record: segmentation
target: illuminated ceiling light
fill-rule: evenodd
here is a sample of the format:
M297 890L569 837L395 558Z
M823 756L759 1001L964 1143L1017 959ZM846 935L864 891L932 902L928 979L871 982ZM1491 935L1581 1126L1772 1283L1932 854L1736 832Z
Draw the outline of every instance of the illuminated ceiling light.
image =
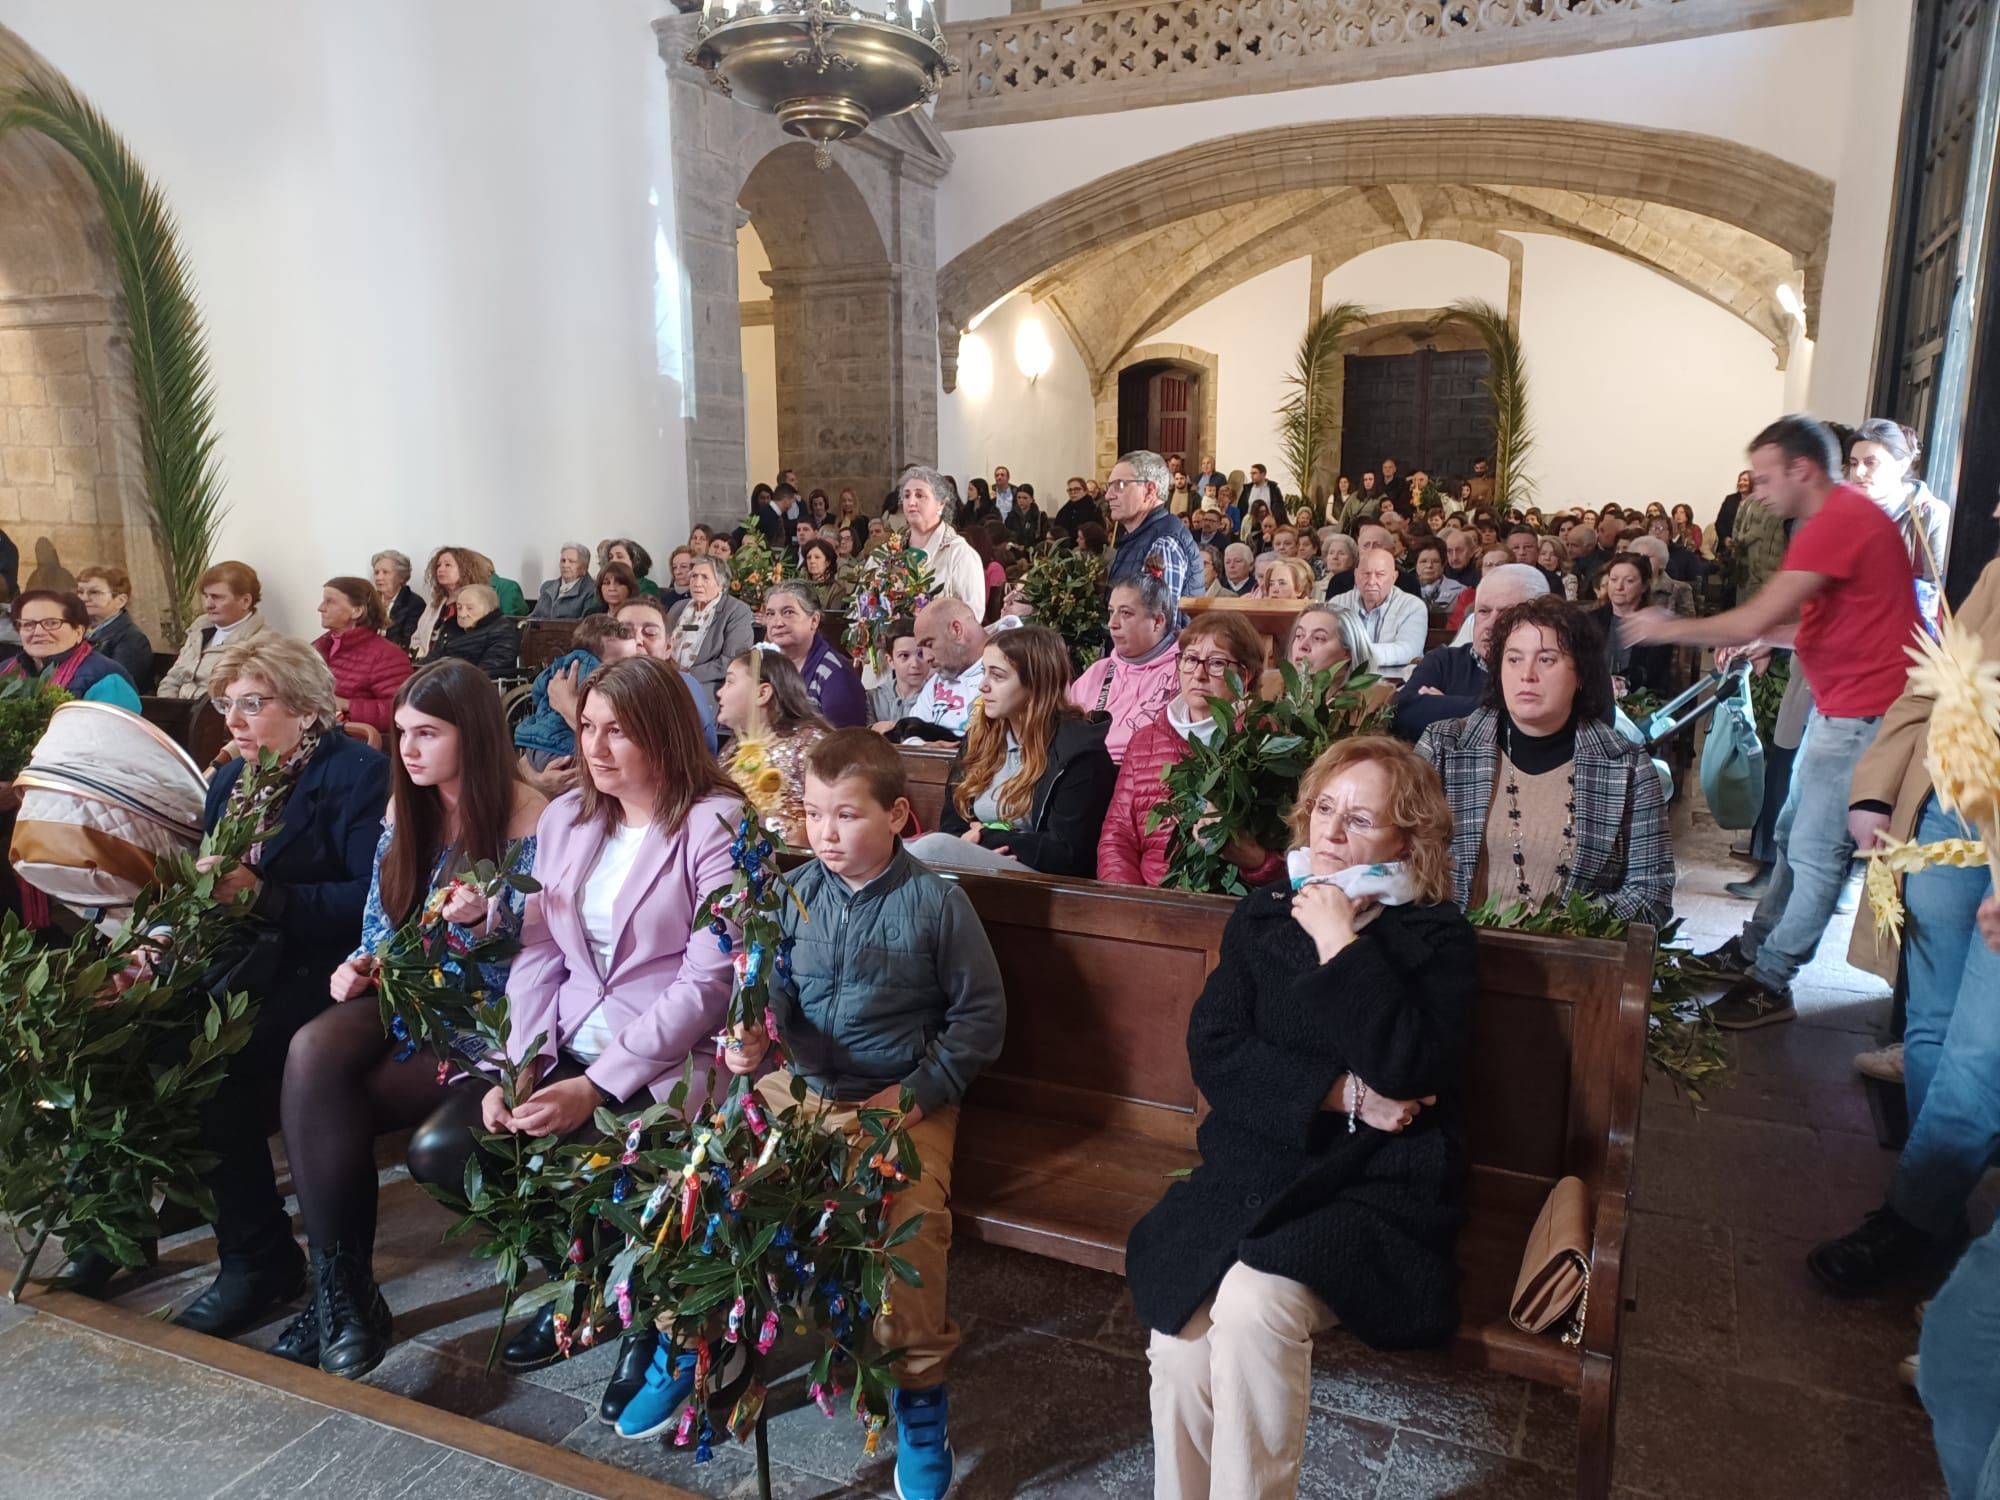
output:
M976 335L966 335L961 342L959 352L957 389L970 397L981 400L992 392L994 376L992 353L984 339Z

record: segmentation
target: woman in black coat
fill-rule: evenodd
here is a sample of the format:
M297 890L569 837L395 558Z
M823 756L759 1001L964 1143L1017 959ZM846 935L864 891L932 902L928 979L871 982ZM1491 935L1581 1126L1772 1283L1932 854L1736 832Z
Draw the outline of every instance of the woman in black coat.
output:
M1259 888L1243 899L1225 931L1220 962L1191 1015L1189 1044L1194 1080L1212 1110L1198 1131L1202 1162L1132 1230L1126 1272L1138 1315L1148 1326L1158 1493L1247 1500L1296 1494L1307 1414L1312 1334L1337 1322L1374 1348L1443 1344L1458 1324L1456 1237L1464 1217L1466 1173L1459 1090L1477 978L1473 930L1450 900L1450 816L1436 773L1402 742L1370 736L1337 743L1307 772L1293 820L1311 882L1299 889Z
M458 633L441 637L434 659L457 659L469 662L493 679L518 675L519 630L515 622L500 612L497 594L486 585L468 585L460 589L457 601Z

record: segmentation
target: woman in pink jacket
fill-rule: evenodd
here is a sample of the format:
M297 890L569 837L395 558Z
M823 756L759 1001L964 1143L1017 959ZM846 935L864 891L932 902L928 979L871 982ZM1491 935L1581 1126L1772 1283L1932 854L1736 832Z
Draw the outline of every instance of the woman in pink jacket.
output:
M318 610L325 632L312 643L334 675L337 707L344 721L366 724L388 736L395 696L414 668L408 654L381 636L387 619L386 608L371 581L345 576L327 580Z
M1142 575L1112 588L1107 620L1112 651L1089 667L1070 685L1069 701L1086 713L1105 712L1112 716L1106 747L1114 763L1121 764L1133 735L1159 717L1178 690L1176 630L1179 602L1169 596L1162 581L1150 575Z
M730 961L697 911L702 896L728 883L739 794L707 751L698 715L678 671L647 656L602 665L584 683L578 711L579 787L552 802L539 821L534 874L542 889L529 906L508 984L511 1031L517 1049L543 1035L540 1053L515 1059L536 1078L530 1095L510 1112L499 1087L467 1086L453 1105L428 1121L411 1146L410 1171L420 1182L458 1184L474 1144L473 1130L568 1135L588 1127L598 1106L609 1106L622 1117L668 1095L690 1057L711 1058L707 1042L722 1026L731 985ZM655 1346L648 1330L627 1334L602 1407L613 1421L642 1382ZM505 1345L502 1360L514 1372L539 1368L559 1358L551 1307Z

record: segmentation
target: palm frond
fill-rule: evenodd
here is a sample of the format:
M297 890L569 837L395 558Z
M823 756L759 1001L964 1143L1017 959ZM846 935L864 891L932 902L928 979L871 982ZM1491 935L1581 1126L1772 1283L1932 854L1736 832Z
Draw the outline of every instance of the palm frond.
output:
M138 408L146 500L176 631L184 629L195 612L196 584L215 550L226 507L216 448L214 396L202 323L174 221L163 195L104 117L66 81L36 69L0 89L0 139L16 128L38 131L72 156L90 179L108 222L125 307Z
M1502 509L1526 504L1533 498L1534 484L1527 472L1527 461L1535 440L1529 405L1529 386L1525 360L1519 337L1503 309L1481 299L1455 301L1437 322L1459 322L1476 334L1489 358L1488 388L1494 402L1493 471L1496 506Z
M1290 392L1278 409L1280 447L1300 496L1313 499L1315 479L1340 428L1342 415L1338 403L1341 341L1351 328L1366 316L1366 309L1355 303L1338 303L1324 310L1308 324L1300 344L1293 373L1285 379Z

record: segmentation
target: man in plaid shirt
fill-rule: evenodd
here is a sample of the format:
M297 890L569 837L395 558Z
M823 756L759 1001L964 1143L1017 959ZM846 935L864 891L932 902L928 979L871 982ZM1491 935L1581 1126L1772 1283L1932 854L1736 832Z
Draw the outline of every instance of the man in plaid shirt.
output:
M1203 577L1198 546L1183 520L1170 513L1167 506L1172 478L1167 462L1157 453L1137 449L1120 457L1103 487L1110 517L1119 526L1119 539L1109 569L1109 584L1113 586L1149 573L1161 579L1170 599L1177 600L1200 586ZM1185 624L1185 616L1176 610L1176 629Z

